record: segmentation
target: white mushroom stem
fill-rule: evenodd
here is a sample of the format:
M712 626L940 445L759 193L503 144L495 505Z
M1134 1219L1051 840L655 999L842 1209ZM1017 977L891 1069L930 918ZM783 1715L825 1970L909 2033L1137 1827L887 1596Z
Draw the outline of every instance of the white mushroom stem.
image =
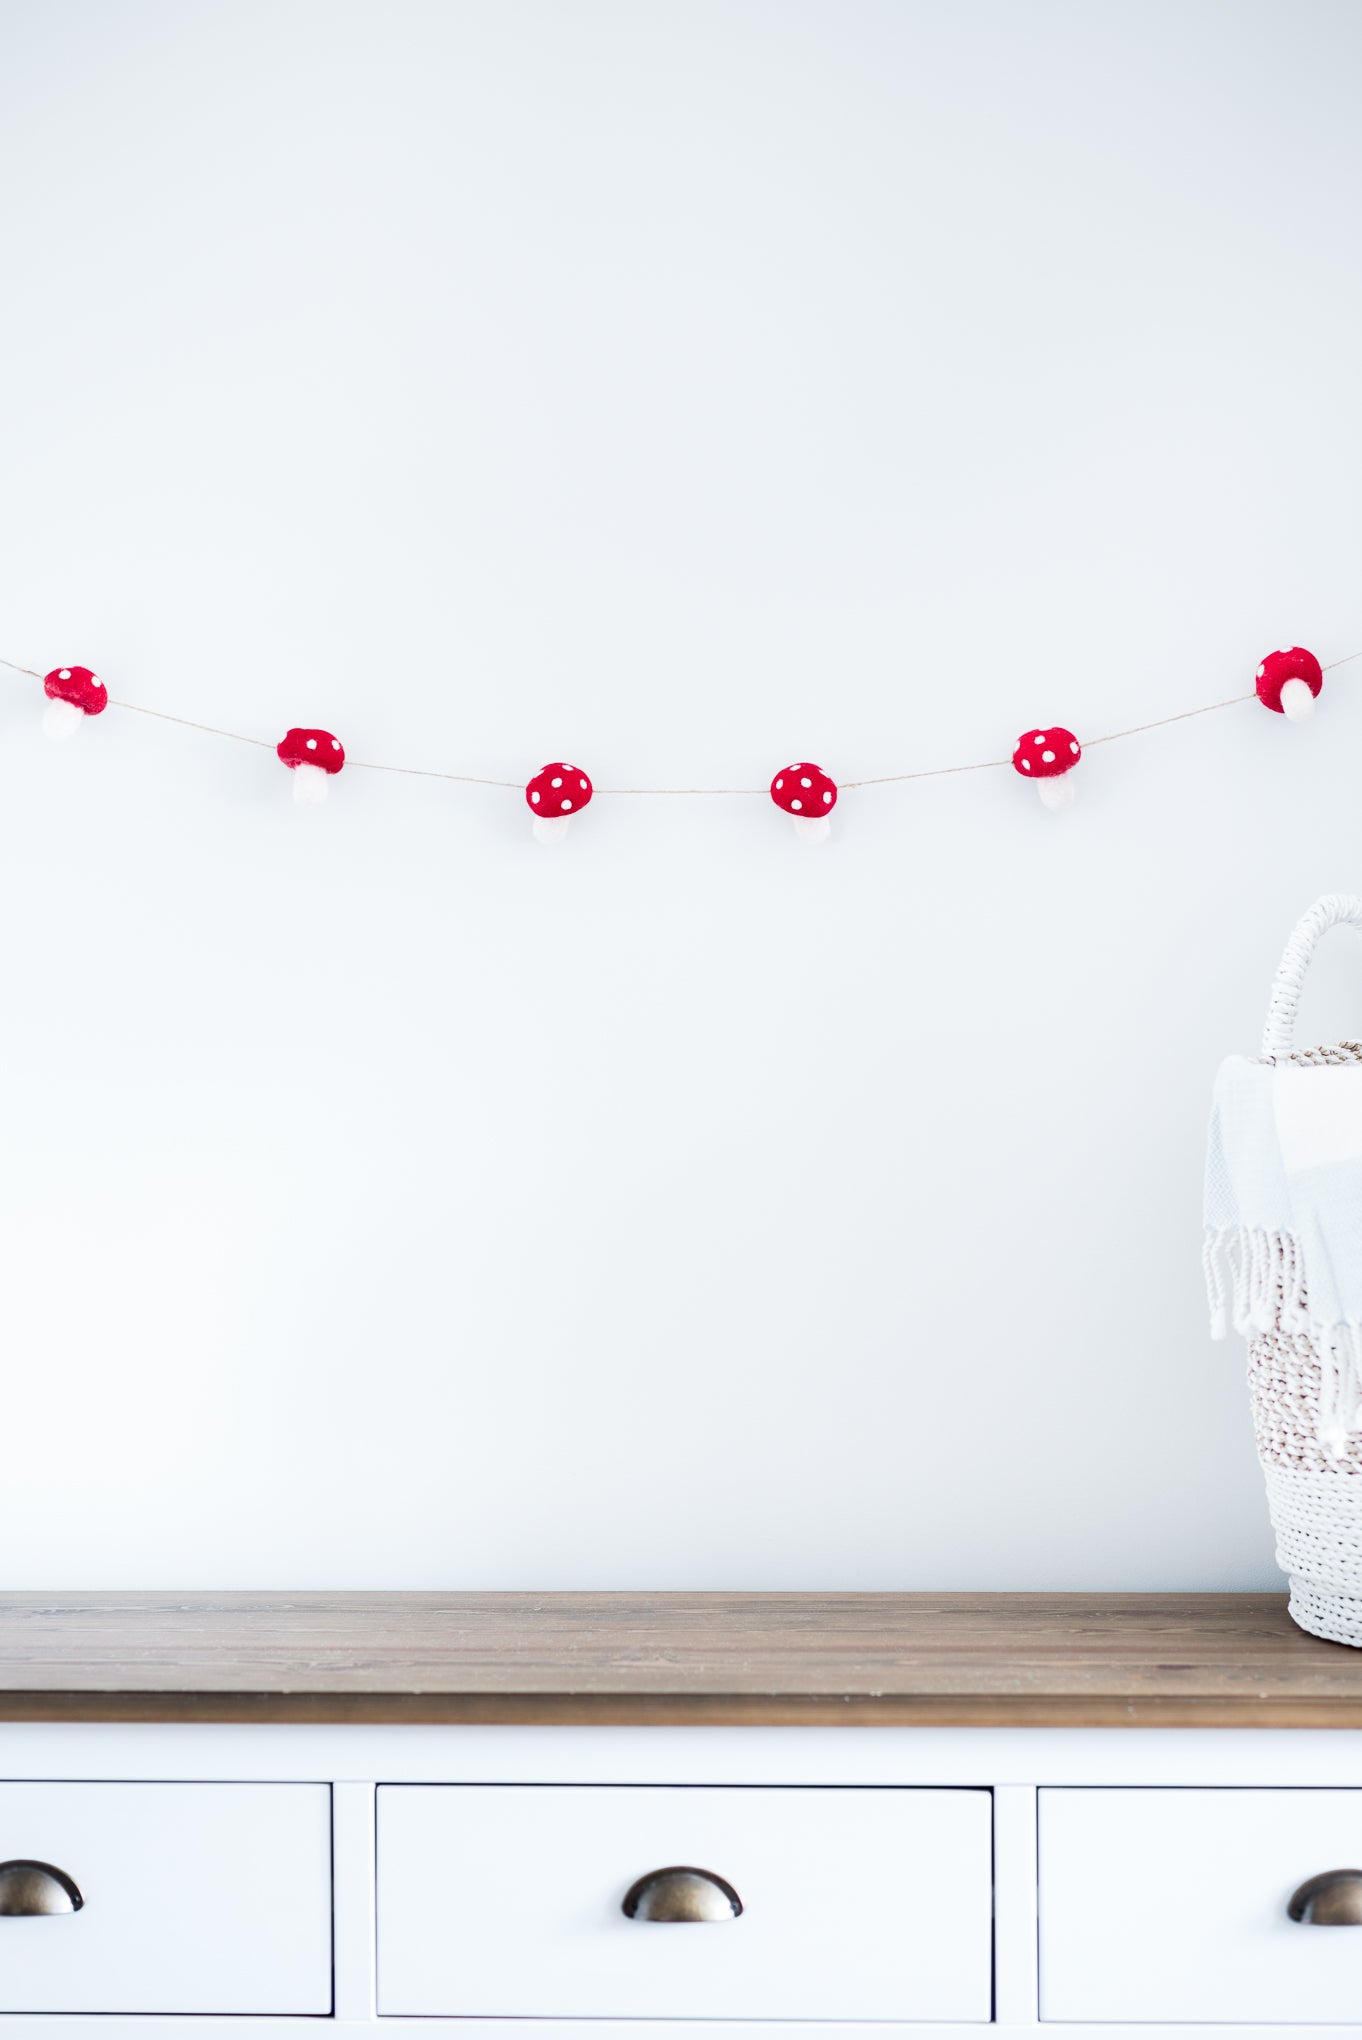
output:
M309 807L319 806L327 799L330 775L320 766L304 763L293 767L293 789L295 802L300 806Z
M1301 721L1313 714L1315 706L1315 697L1306 680L1294 676L1284 682L1281 690L1280 703L1284 716L1293 721Z
M831 822L828 816L791 816L797 840L807 847L813 847L827 841L831 833Z
M42 726L45 736L54 741L64 741L73 736L86 719L86 712L75 703L58 697L48 699L44 713Z
M1053 811L1059 811L1073 803L1076 791L1073 774L1072 770L1060 775L1034 781L1041 801L1046 808Z
M571 820L570 816L534 815L532 823L532 832L535 840L541 844L550 847L561 845L566 839Z

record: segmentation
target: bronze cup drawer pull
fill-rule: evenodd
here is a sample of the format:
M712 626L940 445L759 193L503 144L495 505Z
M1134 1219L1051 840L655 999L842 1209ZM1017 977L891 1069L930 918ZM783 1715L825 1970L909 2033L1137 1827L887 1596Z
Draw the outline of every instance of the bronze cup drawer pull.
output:
M1298 1923L1328 1926L1362 1926L1362 1869L1338 1869L1314 1876L1301 1885L1292 1896L1287 1905L1288 1916Z
M85 1900L74 1880L56 1866L30 1859L12 1859L0 1863L0 1916L31 1917L70 1914L82 1908Z
M672 1866L648 1873L632 1884L621 1904L627 1918L647 1922L670 1923L707 1923L734 1919L741 1915L744 1908L736 1890L721 1876L690 1866Z

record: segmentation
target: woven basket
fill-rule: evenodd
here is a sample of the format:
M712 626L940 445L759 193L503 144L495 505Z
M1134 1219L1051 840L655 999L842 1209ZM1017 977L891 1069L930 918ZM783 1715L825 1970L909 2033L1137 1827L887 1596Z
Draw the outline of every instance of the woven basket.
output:
M1296 1328L1305 1312L1305 1297L1285 1295L1282 1283L1302 1279L1298 1260L1293 1271L1278 1277L1275 1325L1249 1339L1249 1385L1258 1455L1265 1477L1279 1566L1290 1576L1290 1614L1300 1627L1322 1638L1362 1648L1362 1434L1352 1433L1339 1453L1320 1442L1323 1362L1311 1335ZM1305 972L1319 938L1333 925L1350 925L1362 931L1362 898L1332 894L1320 900L1300 922L1288 943L1274 981L1263 1041L1263 1061L1309 1064L1362 1062L1362 1044L1347 1042L1299 1051L1293 1046L1297 1006Z

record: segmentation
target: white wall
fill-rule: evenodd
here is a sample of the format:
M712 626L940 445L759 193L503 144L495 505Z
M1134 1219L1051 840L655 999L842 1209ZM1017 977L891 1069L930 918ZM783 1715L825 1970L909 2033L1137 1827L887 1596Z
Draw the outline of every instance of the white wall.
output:
M43 744L36 684L0 675L0 853L5 873L0 1281L5 1585L340 1585L1177 1588L1275 1581L1237 1350L1208 1345L1198 1271L1201 1127L1216 1059L1256 1041L1271 968L1293 918L1321 890L1362 886L1362 661L1299 729L1248 705L1088 754L1076 810L1054 819L1007 770L846 795L828 852L806 856L765 799L598 800L561 856L534 847L519 796L348 770L324 812L300 815L272 756L113 710L66 748ZM761 784L793 754L847 778L1002 756L1025 725L1061 719L1088 737L1245 690L1265 648L1304 640L1329 659L1362 647L1360 14L1350 0L888 5L875 0L232 0L12 0L0 10L0 653L28 665L91 662L121 697L273 739L292 721L333 726L355 756L515 778L565 754L610 784ZM1312 1036L1362 1028L1362 969L1341 935L1312 988Z

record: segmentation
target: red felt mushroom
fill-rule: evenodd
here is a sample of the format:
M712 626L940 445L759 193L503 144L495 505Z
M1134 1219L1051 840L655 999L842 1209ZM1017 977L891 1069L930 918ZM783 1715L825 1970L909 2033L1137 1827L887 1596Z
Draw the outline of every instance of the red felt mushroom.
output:
M591 780L581 768L562 762L553 762L543 767L526 785L525 797L533 815L533 834L536 840L547 845L561 843L566 836L572 817L591 802L593 791Z
M1057 726L1028 731L1018 741L1012 757L1013 766L1020 776L1034 782L1041 800L1048 809L1056 810L1071 804L1076 788L1071 775L1081 756L1081 746L1071 731Z
M1315 700L1322 690L1323 674L1320 663L1312 653L1300 647L1270 652L1257 669L1256 688L1259 699L1268 709L1284 714L1289 720L1303 720L1313 713Z
M770 789L771 798L793 821L797 838L808 846L826 841L831 831L830 814L837 801L838 788L832 778L817 765L803 762L786 766L774 777Z
M53 740L64 740L74 735L88 717L102 713L108 704L107 690L90 669L74 666L52 670L44 678L44 689L49 701L43 717L43 732Z
M327 730L291 727L277 747L277 756L294 774L294 799L300 805L319 805L326 799L330 780L344 768L345 756L341 742Z

